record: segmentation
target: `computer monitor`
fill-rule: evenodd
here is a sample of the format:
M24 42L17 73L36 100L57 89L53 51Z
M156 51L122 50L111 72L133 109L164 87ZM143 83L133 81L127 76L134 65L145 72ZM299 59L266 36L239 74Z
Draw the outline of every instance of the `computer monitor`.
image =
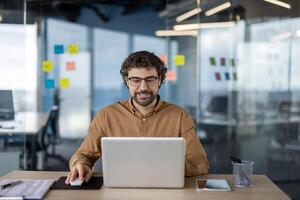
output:
M13 99L12 90L0 90L0 120L14 120L14 112Z

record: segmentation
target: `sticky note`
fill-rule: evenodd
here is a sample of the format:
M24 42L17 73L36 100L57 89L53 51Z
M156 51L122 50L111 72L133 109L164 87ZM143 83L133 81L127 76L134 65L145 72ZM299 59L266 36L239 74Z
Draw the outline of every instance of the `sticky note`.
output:
M230 80L230 74L227 72L225 72L225 78L226 80Z
M79 47L78 46L73 44L74 45L69 45L68 48L68 52L71 54L77 54L79 49Z
M44 80L44 88L47 89L51 89L55 88L55 83L53 79L48 79Z
M47 72L51 72L53 69L53 62L49 61L43 61L42 66L42 71Z
M66 62L66 70L69 71L75 71L75 62L73 61L68 61L70 62Z
M174 59L174 61L175 65L180 66L186 65L185 64L185 56L183 55L176 55Z
M61 78L59 82L60 88L65 89L70 87L70 82L69 78Z
M168 81L176 81L176 71L174 70L169 70L168 72L167 70L166 79Z
M226 59L224 58L220 58L221 67L222 66L226 66Z
M233 73L233 78L236 82L238 80L237 73Z
M64 46L62 45L54 45L54 53L57 54L63 54L64 52Z
M221 80L221 76L220 73L216 72L215 74L215 78L218 82L219 81Z
M163 55L159 56L159 57L162 62L164 62L164 64L167 64L167 56L166 55Z
M213 57L209 57L210 64L211 66L215 66L216 64L215 58Z
M230 66L235 67L235 62L234 58L230 58L232 59L229 59Z

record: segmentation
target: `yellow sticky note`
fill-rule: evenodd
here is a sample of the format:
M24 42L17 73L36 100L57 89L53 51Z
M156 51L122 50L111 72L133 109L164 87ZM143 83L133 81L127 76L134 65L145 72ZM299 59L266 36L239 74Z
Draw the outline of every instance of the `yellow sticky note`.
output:
M174 61L175 65L180 66L185 65L185 56L183 55L176 55L174 59Z
M61 78L59 82L60 88L65 89L70 87L70 82L69 78Z
M49 61L43 61L42 66L42 71L45 72L51 72L53 69L53 62Z
M68 48L68 52L71 54L77 54L79 49L79 47L78 46L73 44L74 45L69 45Z

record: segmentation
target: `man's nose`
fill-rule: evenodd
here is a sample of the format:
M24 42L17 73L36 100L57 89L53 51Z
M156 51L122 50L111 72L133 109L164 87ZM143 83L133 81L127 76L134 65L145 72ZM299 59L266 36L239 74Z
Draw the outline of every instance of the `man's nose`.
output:
M145 80L142 80L139 88L143 90L144 89L148 89L148 85L147 85Z

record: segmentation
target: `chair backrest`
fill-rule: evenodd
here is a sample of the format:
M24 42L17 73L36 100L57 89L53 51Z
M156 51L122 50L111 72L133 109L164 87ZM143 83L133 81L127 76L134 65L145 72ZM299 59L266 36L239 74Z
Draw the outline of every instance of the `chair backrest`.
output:
M58 133L58 123L59 109L57 105L53 105L50 112L46 123L44 126L41 131L40 138L40 144L42 149L46 150L49 145L49 141L46 139L48 139L49 129L51 129L52 138L53 137L57 137Z

